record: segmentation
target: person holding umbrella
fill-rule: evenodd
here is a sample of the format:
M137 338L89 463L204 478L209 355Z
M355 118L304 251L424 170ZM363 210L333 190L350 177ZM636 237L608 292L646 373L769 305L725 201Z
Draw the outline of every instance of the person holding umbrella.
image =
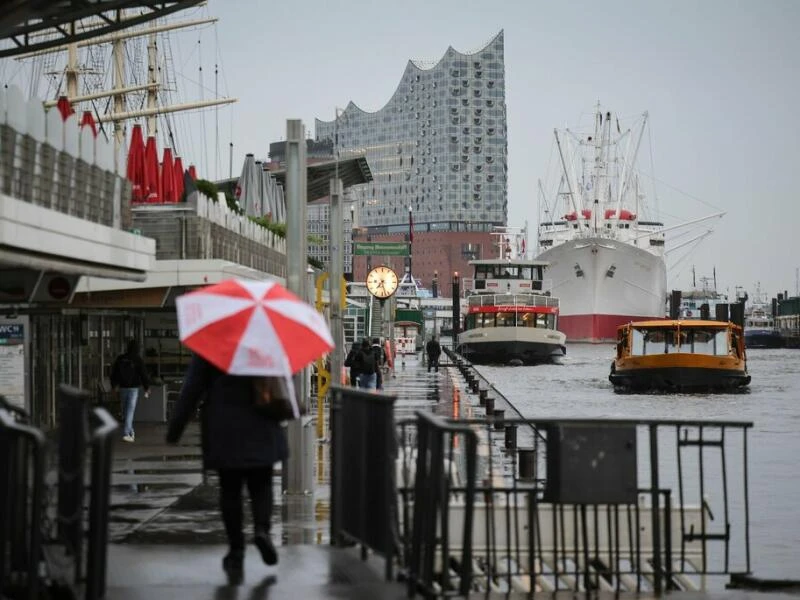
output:
M230 280L180 297L176 300L181 341L194 352L167 434L167 442L177 444L186 425L202 401L201 424L204 466L219 471L220 506L229 546L222 565L232 583L239 583L243 576L245 537L243 532L242 489L246 483L250 497L254 528L253 541L267 566L278 563L277 551L270 537L273 464L288 458L288 445L279 420L264 408L261 382L280 381L289 387L285 394L291 406L288 418L301 416L290 376L334 348L325 320L313 308L277 283Z

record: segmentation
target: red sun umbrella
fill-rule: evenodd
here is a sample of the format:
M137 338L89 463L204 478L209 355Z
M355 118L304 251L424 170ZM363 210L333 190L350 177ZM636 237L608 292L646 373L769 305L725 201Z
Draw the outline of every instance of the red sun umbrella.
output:
M90 127L95 138L97 135L97 129L95 121L91 112L89 111L84 111L80 123L80 127L82 128L86 126Z
M189 348L226 373L241 375L268 376L288 376L300 370L333 349L334 345L329 329L322 315L310 305L274 281L251 281L232 279L177 297L176 302L180 340Z
M189 174L193 181L197 181L197 175L195 166L191 163L188 168L188 170Z
M148 136L145 148L145 153L144 157L145 163L145 201L149 203L160 203L159 187L160 185L159 170L159 166L157 154L156 141L154 136Z
M145 165L145 148L140 124L137 124L133 126L127 164L127 177L132 185L132 202L143 202L146 198Z
M57 99L56 107L60 113L64 122L71 115L75 113L75 112L67 96L62 95Z
M161 172L162 190L162 200L166 203L174 203L178 201L174 176L174 163L172 157L172 152L170 148L164 148Z
M182 199L184 192L184 171L182 163L182 160L180 156L176 156L174 164L174 179L176 187L176 201L180 201Z

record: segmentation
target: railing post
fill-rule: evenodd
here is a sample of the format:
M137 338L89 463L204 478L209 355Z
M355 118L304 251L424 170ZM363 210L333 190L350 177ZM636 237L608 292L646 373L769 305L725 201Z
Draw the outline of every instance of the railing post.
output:
M651 498L652 509L651 510L651 520L653 547L654 591L657 595L661 593L663 588L662 583L661 546L660 498L659 485L659 478L657 425L651 424L649 428L650 456L650 470Z

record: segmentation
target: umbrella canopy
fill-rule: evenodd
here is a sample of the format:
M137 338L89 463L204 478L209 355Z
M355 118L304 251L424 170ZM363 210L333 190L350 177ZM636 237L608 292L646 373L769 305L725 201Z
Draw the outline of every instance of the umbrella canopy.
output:
M174 203L178 201L178 197L176 192L174 163L172 157L172 152L170 148L164 148L163 159L161 172L162 186L162 201L166 203Z
M182 160L180 156L176 156L174 164L174 179L176 187L176 193L177 201L181 201L183 197L184 191L184 171L182 163Z
M177 297L176 302L180 340L189 348L226 373L238 375L267 376L288 376L300 370L333 349L334 345L329 329L322 315L310 305L274 281L251 281L232 279Z
M192 180L195 181L197 180L197 175L195 165L191 164L190 164L188 168L188 172Z
M62 95L57 99L56 107L60 113L65 122L69 116L75 113L75 112L67 96Z
M159 166L155 136L148 136L145 148L145 201L149 203L156 203L160 202L159 187L160 187Z
M146 198L145 166L145 148L142 133L141 126L137 124L133 126L127 162L127 179L132 183L132 202L144 202Z
M260 186L259 178L260 174L256 167L256 163L253 154L247 154L243 166L241 174L236 187L236 196L240 207L247 216L263 216L259 213L258 206L258 197Z

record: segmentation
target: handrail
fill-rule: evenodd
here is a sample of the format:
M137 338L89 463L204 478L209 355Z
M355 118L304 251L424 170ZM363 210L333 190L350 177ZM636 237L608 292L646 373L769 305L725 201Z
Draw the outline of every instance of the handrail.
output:
M8 519L8 515L0 514L0 579L0 587L5 583L6 550L7 542L14 542L17 536L9 535L8 524L12 527L23 528L23 538L27 530L27 558L25 565L27 573L26 588L26 597L31 600L39 599L39 561L41 553L41 524L45 458L45 436L39 429L17 422L10 410L0 409L0 434L7 432L18 438L26 438L32 451L30 456L33 468L29 473L27 458L23 453L23 470L18 474L20 478L30 478L31 488L30 504L27 503L27 486L24 480L3 482L6 488L2 493L25 495L14 499L22 502L22 515L29 515L30 521ZM10 464L20 458L8 439L9 445L0 460L8 461L6 465L0 465L5 471L4 475L9 479L14 473L14 467L19 466ZM12 499L7 495L0 504L0 508L6 508L5 504Z
M92 410L92 418L100 423L92 432L90 442L92 449L90 501L86 583L86 600L95 600L105 597L107 562L109 503L114 435L118 429L118 424L105 408L99 407Z

